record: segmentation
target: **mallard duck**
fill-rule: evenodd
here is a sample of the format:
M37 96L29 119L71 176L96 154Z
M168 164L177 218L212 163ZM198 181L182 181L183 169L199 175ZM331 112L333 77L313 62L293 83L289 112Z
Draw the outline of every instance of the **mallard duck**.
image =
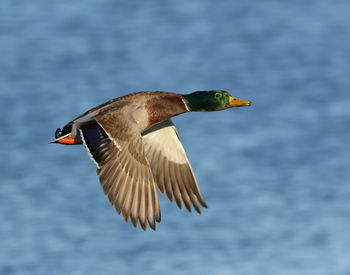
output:
M155 231L155 222L160 222L161 215L156 186L162 194L166 193L171 203L174 199L180 209L183 203L190 213L193 206L197 212L202 213L199 204L206 208L208 208L199 189L192 169L183 147L179 139L178 133L170 118L183 113L195 111L218 111L233 107L250 106L250 101L237 99L231 96L228 92L219 90L199 91L187 95L165 92L138 92L126 95L109 101L86 112L64 126L63 130L57 128L54 139L51 143L68 144L84 144L90 156L97 166L97 172L101 185L111 204L115 206L118 213L122 213L127 222L130 216L133 226L137 227L138 220L143 230L146 230L147 220L150 227Z

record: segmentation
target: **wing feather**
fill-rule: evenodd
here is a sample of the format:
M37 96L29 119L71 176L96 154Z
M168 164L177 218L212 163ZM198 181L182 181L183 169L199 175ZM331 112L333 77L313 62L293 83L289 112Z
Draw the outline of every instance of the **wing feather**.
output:
M200 212L200 208L198 202L204 207L207 207L198 186L190 164L179 138L175 127L170 119L169 119L151 127L142 133L142 137L145 149L146 157L151 166L154 179L161 193L166 193L170 201L175 200L179 208L182 208L182 201L190 212L191 210L191 203L199 214Z
M118 115L118 111L114 113L95 118L96 123L89 124L89 128L80 129L83 142L89 154L97 166L97 173L100 179L101 186L111 202L115 207L118 213L122 213L127 222L130 216L132 224L136 227L138 222L145 231L148 222L150 228L155 229L155 222L160 220L160 209L154 181L151 169L146 159L141 135L138 131L133 121L125 119L126 115Z

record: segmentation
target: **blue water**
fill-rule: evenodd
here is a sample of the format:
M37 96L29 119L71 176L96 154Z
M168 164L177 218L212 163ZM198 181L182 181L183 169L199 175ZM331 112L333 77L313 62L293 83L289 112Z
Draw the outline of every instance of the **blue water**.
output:
M350 1L287 1L118 1L112 0L88 1L26 1L2 0L0 4L0 180L0 274L250 274L350 274L350 171L349 167L350 137L350 76ZM208 89L226 89L239 98L252 100L252 107L232 109L222 112L185 114L174 119L208 206L201 215L180 210L161 196L162 221L155 232L135 229L118 215L100 188L94 165L82 146L49 145L55 130L86 110L113 98L138 90L164 90L183 93Z

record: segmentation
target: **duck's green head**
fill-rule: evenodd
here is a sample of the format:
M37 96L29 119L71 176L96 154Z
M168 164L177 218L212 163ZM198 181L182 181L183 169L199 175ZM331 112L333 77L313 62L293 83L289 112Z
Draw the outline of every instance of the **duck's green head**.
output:
M186 95L181 95L189 111L217 111L222 110L233 107L250 106L251 102L246 100L242 100L232 97L228 92L221 90L213 90L209 91L199 91Z

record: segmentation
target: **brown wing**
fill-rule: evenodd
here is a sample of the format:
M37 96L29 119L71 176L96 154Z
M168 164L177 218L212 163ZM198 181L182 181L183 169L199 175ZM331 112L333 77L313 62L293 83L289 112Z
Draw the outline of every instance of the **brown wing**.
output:
M142 134L146 157L151 165L153 175L160 190L163 194L166 193L170 201L173 201L174 197L179 208L182 208L182 201L191 213L191 203L199 214L200 212L200 208L198 202L205 207L207 206L201 194L191 167L183 147L180 141L175 127L170 119L153 126Z
M157 192L156 193L155 183L149 165L146 160L141 135L137 131L132 123L124 120L120 117L115 117L108 115L96 119L96 125L92 127L80 130L83 141L90 155L95 162L98 168L97 173L100 178L100 183L104 190L110 201L115 207L119 214L122 213L127 222L130 216L133 224L136 228L138 222L145 231L147 220L151 228L155 230L155 221L159 222L161 218Z

